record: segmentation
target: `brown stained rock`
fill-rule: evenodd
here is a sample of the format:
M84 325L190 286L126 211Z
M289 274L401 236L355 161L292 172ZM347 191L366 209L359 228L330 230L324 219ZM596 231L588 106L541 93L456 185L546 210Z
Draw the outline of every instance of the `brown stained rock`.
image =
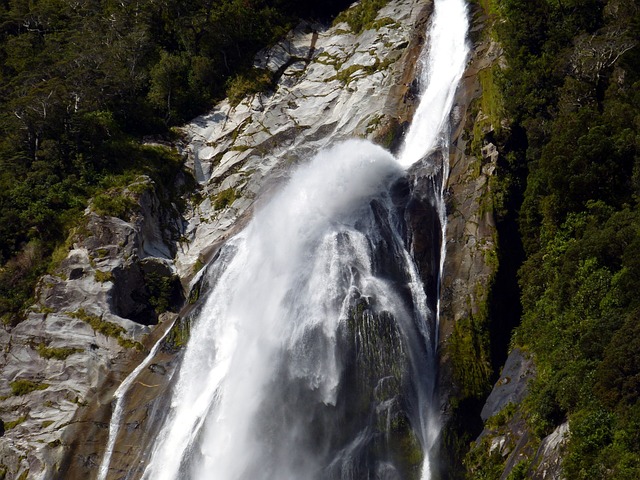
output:
M447 422L451 413L450 399L460 395L460 386L456 385L453 375L452 361L447 350L448 340L457 321L478 315L480 307L487 301L490 284L498 266L492 262L497 246L497 236L495 220L490 205L490 177L494 175L497 157L492 149L487 150L487 155L477 156L468 147L474 128L475 119L471 109L472 103L481 97L482 91L477 72L499 61L500 49L491 39L477 35L471 35L475 37L468 65L457 91L451 118L451 142L449 162L450 173L446 183L446 205L447 213L446 254L442 276L439 342L440 350L438 387L443 424ZM471 30L477 32L484 28L484 18L476 13Z
M176 321L178 314L166 313L161 316L161 323L144 341L145 351L114 359L109 376L105 378L86 407L76 415L73 422L65 431L63 436L64 454L58 470L58 478L95 478L107 443L112 412L115 405L113 394L131 371L143 361L150 349ZM156 400L164 398L163 392L170 386L165 380L166 371L171 370L176 359L176 353L167 353L161 350L138 376L124 398L126 420L120 429L116 448L113 453L109 478L120 478L139 458L143 445L140 439L144 430L151 428L147 419Z

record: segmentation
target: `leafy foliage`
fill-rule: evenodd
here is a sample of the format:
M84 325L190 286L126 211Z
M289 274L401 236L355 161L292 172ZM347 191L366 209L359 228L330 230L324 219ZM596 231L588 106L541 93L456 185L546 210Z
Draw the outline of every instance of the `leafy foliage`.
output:
M528 421L536 435L543 436L568 419L571 433L564 469L567 479L640 478L640 439L637 434L638 418L638 323L640 280L640 212L638 203L640 162L640 71L638 66L640 22L640 6L632 0L498 0L492 10L502 20L496 23L496 32L505 50L508 67L497 76L506 113L513 121L511 137L502 142L513 173L520 177L512 185L522 185L522 202L519 207L520 229L527 257L519 272L524 315L513 341L534 353L538 373L525 404Z
M286 0L198 0L191 2L175 0L125 2L65 2L58 0L14 0L0 3L0 316L6 324L21 321L19 311L31 302L36 278L46 270L50 254L78 221L90 197L95 196L93 209L104 214L125 217L132 206L130 199L104 180L133 173L157 174L166 180L155 185L172 185L176 170L174 161L166 162L168 155L140 145L142 135L170 135L169 127L203 112L225 95L228 79L249 68L255 53L281 36L302 14L326 18L348 4L345 0L318 2ZM228 85L236 97L256 90L254 83L239 89L236 81Z

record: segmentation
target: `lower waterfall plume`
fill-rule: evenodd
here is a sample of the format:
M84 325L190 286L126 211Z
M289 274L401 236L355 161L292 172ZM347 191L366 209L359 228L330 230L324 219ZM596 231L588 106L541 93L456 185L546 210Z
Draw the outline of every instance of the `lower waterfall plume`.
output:
M394 200L402 204L402 195L403 171L389 153L365 141L350 140L320 153L307 165L297 170L286 187L259 211L246 229L225 245L207 273L210 289L206 303L195 320L174 388L171 409L158 436L144 478L286 479L419 478L422 468L428 471L427 452L431 442L429 402L433 377L433 312L427 308L414 264L403 244L401 222Z
M443 189L448 170L448 122L454 93L469 52L465 41L468 25L465 0L436 0L426 46L421 56L421 86L424 93L398 160L382 148L363 140L350 140L323 151L294 171L287 185L257 210L247 227L221 247L202 275L207 288L191 324L190 338L171 383L171 399L152 422L161 426L144 440L143 479L290 480L431 479L431 452L439 432L437 414L433 410L439 274L442 268L445 220ZM432 241L430 287L425 289L410 251L412 238L405 221L411 188L405 170L433 153L426 181L426 200ZM99 478L106 478L110 452L106 453Z

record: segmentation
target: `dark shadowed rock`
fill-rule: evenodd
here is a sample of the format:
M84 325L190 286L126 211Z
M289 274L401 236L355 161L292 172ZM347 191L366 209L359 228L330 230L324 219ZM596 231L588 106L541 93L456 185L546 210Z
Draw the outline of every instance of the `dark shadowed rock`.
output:
M506 406L510 403L519 404L523 399L527 392L528 383L533 377L535 373L533 361L528 357L519 349L515 348L509 355L502 371L500 378L495 384L481 412L481 418L484 421L500 412Z

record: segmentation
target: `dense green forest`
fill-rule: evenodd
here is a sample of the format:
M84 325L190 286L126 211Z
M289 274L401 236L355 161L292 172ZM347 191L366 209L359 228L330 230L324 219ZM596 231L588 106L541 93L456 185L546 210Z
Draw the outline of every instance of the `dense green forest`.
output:
M171 138L171 127L207 110L229 90L241 95L242 89L253 88L251 66L255 52L276 40L302 17L326 21L349 2L338 0L319 2L291 0L198 0L187 2L176 0L76 0L1 0L0 5L0 316L5 323L20 321L20 311L31 301L35 279L50 267L52 252L78 222L89 198L99 192L111 192L113 197L103 196L102 206L122 213L123 205L113 195L139 173L147 173L160 185L170 187L181 164L171 151L143 146L141 140L149 135Z
M523 316L511 343L532 352L538 371L522 409L528 424L538 441L568 419L570 427L570 439L563 466L567 479L640 479L640 240L640 5L635 0L495 0L481 2L494 21L492 34L503 46L507 66L494 73L510 128L496 133L503 155L499 175L507 200L505 207L516 214L525 255L519 271ZM469 458L470 478L498 478L502 465L476 464ZM530 464L526 462L511 474L523 479ZM503 250L517 247L502 243Z

